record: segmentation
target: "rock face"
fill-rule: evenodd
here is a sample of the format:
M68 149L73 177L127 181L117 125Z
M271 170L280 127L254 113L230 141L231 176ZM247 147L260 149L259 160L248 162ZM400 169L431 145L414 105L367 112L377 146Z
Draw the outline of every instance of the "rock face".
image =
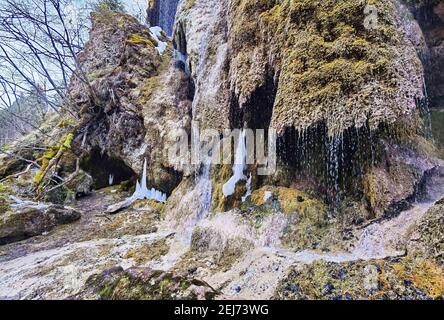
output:
M424 100L424 74L420 56L426 45L420 28L412 17L406 18L407 7L400 1L375 1L379 19L376 28L366 28L365 2L352 0L339 3L335 1L195 1L180 1L173 43L176 49L184 55L194 83L193 118L204 128L273 128L279 131L278 173L266 181L253 178L253 190L261 188L267 183L288 187L295 184L308 184L331 205L348 197L366 205L369 217L388 211L397 198L404 200L414 194L423 174L435 165L415 166L410 164L421 162L422 155L431 153L420 149L427 146L420 134L424 127L418 102ZM378 186L373 192L367 179L376 170L395 172L400 165L410 174L389 179L406 180L406 190L400 194L387 195L390 199L374 201L373 195L386 193ZM216 209L220 209L221 185L226 182L225 168L213 168L212 202L217 201ZM391 152L402 144L409 156L393 164Z
M349 127L369 125L373 130L382 122L394 122L400 117L413 117L415 107L415 97L422 97L423 78L421 63L401 24L401 17L395 1L376 2L381 25L374 30L365 30L363 23L365 18L363 2L351 0L340 4L334 1L284 1L235 1L230 3L223 1L194 1L192 6L183 1L179 10L176 40L180 44L180 32L185 32L186 48L181 48L188 55L191 68L199 78L204 70L199 62L204 59L212 65L212 74L224 73L228 86L219 85L214 89L226 91L232 103L221 103L225 110L222 116L237 115L237 119L230 118L232 125L242 125L244 121L254 122L254 107L269 115L260 125L270 124L281 132L288 126L302 130L326 120L330 133L338 133ZM207 85L202 81L196 81L198 95L200 84ZM270 101L261 101L261 95L268 97ZM206 42L205 48L199 45L200 40ZM204 114L212 110L201 110Z
M0 215L0 245L22 240L31 237L43 234L44 232L48 232L58 225L69 224L81 218L81 213L73 209L59 206L39 207L26 207L26 206L14 212L10 211Z
M426 79L429 95L432 100L432 106L441 106L444 98L444 89L442 72L440 72L444 66L444 4L440 1L430 0L432 1L415 1L409 4L414 16L421 28L425 43L425 49L422 58L425 67L426 75Z

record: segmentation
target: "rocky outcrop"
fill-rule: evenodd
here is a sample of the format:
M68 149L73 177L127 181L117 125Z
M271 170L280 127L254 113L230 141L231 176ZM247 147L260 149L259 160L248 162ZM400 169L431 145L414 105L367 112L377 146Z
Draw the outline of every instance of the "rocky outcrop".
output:
M210 61L215 74L225 72L231 104L221 103L225 114L237 115L240 119L230 119L233 125L242 125L252 108L265 108L266 106L251 106L253 102L266 104L254 98L262 93L272 99L268 106L271 110L261 110L269 114L272 126L282 132L287 126L302 130L325 120L331 134L340 132L349 127L369 125L374 130L381 122L390 123L402 117L413 117L415 108L415 97L422 97L423 76L421 63L401 23L396 1L376 2L380 25L373 30L364 28L365 15L363 2L353 0L346 3L302 1L281 2L267 1L235 1L229 4L223 1L212 4L196 1L189 7L184 0L179 10L178 23L185 30L186 50L193 73L202 77L200 60ZM200 41L205 41L206 47L198 46ZM206 14L213 19L201 18ZM228 11L216 9L224 6ZM198 94L200 81L196 81ZM212 23L204 28L203 23ZM176 32L181 32L182 28L176 28ZM212 6L211 14L207 9ZM224 51L226 43L229 49Z
M148 159L149 173L149 185L166 192L170 192L177 186L180 175L167 161L164 148L168 141L168 135L176 128L189 128L190 98L189 82L181 66L170 60L171 54L165 34L158 36L128 15L114 12L100 12L92 15L92 28L90 40L79 56L83 72L87 74L91 87L78 79L73 79L69 92L81 119L77 135L85 138L85 147L90 154L98 150L102 154L106 154L108 158L123 161L125 166L137 173L141 172L144 159ZM83 166L87 169L95 165L88 160L94 161L87 153ZM88 89L92 90L96 101L91 101ZM159 50L160 46L167 46L166 52ZM116 167L117 175L120 170Z
M410 255L421 259L429 259L437 262L440 266L444 267L444 199L441 199L430 209L422 220L413 231L407 245L407 250Z
M218 293L206 283L202 281L180 277L171 273L153 270L146 268L131 268L125 271L121 268L113 268L102 273L91 277L87 281L84 290L74 298L91 299L98 298L104 300L212 300Z
M48 206L42 205L30 206L26 205L15 211L8 211L0 215L0 245L22 240L31 237L43 234L43 233L48 232L58 225L69 224L81 218L81 213L73 209L60 206Z

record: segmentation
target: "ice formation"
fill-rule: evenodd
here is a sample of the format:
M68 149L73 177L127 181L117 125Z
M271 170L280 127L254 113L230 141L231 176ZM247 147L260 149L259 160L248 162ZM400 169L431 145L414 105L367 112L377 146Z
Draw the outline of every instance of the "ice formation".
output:
M161 27L155 26L156 27L151 27L150 30L152 37L156 40L157 44L156 48L161 56L167 48L167 43L160 40L162 29Z
M244 171L246 167L246 151L245 132L243 129L239 138L235 155L235 159L233 167L233 176L224 184L223 189L223 193L225 197L230 196L234 194L236 185L239 181L243 180L247 180L246 176L244 175Z
M167 198L166 194L163 193L151 187L150 191L147 187L147 163L146 158L144 162L143 173L142 178L140 184L138 180L136 184L136 189L134 193L131 198L133 201L138 200L153 200L164 203L166 202Z

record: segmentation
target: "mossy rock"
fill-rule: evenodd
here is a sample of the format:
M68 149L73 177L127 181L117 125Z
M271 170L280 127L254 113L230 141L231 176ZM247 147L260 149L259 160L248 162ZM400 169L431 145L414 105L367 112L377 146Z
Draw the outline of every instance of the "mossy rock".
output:
M217 295L216 291L203 281L177 276L172 273L154 270L147 268L131 268L125 271L121 268L114 268L97 275L92 276L87 280L84 291L77 296L96 294L100 299L107 300L179 300L212 299Z
M0 216L11 210L10 204L9 200L5 197L4 196L0 196Z
M312 215L317 215L317 212L326 212L326 205L321 201L312 197L306 193L292 188L269 186L265 186L257 190L253 191L251 198L252 203L257 206L260 206L266 204L268 200L265 196L268 194L270 199L275 199L279 202L282 212L289 214L297 213L303 217L308 217Z
M399 23L401 13L397 1L389 0L362 1L358 0L328 0L260 1L238 0L231 3L230 17L233 22L230 35L230 44L233 49L232 68L236 70L237 79L231 79L241 104L247 102L254 90L265 83L267 74L272 74L277 80L277 92L270 124L281 133L287 128L294 127L301 131L323 121L327 123L329 136L341 134L346 128L368 126L375 131L381 123L393 123L402 118L412 119L416 106L415 97L422 97L422 65L413 46L403 31L403 26ZM376 27L367 29L363 26L367 16L364 10L368 4L376 6L379 20ZM400 55L410 63L401 63Z
M0 216L0 245L18 241L42 234L42 233L50 231L58 225L71 223L80 219L81 213L72 209L59 206L51 206L47 208L35 208L29 207L21 209L17 211L10 211Z
M164 213L166 205L163 203L153 200L138 200L131 206L132 208L137 209L150 208L162 214Z
M415 299L425 300L432 299L442 299L444 295L444 270L431 260L414 260L407 258L390 260L378 260L337 263L322 261L315 262L301 268L294 268L286 279L281 282L276 291L275 298L288 300L299 299L343 300L380 299L398 300Z
M225 197L223 193L223 186L231 177L233 173L231 165L223 164L225 165L221 165L213 166L211 173L212 187L212 210L216 212L224 212L229 210L235 207L235 202L239 203L242 186L245 186L245 181L241 181L237 184L235 194L229 197Z
M128 251L124 257L126 259L133 259L137 265L141 265L147 262L155 260L160 258L168 253L169 247L165 239L164 239L148 244L144 244L138 247L132 249Z

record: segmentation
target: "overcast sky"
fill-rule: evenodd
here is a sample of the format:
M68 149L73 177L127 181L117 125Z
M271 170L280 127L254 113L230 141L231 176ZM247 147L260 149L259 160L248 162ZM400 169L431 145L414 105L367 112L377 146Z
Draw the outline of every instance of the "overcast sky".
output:
M90 4L95 2L95 0L71 0L74 2L64 8L64 12L69 15L71 15L71 21L66 21L68 28L70 23L76 26L76 22L80 19L82 20L90 15L86 10L82 10L86 7L86 3ZM138 18L141 22L145 22L146 10L148 4L148 0L124 0L121 2L125 5L126 12ZM33 69L34 65L32 61L27 61L23 59L17 58L17 63L22 65L22 71L24 74L31 75L36 78L40 78ZM0 75L10 79L11 73L7 71L8 65L3 65L3 64L0 58ZM46 69L57 79L57 66L51 71L51 63L47 63ZM0 86L0 96L4 97L5 91ZM0 109L4 106L0 98ZM0 4L5 3L4 0L0 0ZM42 0L29 0L32 1L36 1L37 3ZM86 33L84 39L88 37ZM6 48L7 52L11 49ZM16 43L11 45L16 46ZM14 97L9 97L14 100ZM1 33L4 30L0 30Z

